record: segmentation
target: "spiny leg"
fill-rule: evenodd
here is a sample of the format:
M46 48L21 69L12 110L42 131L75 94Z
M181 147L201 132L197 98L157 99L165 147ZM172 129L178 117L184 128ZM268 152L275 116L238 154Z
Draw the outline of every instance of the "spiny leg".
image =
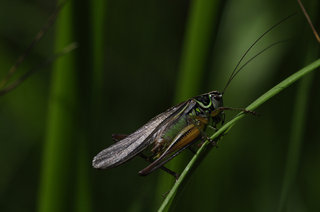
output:
M166 172L174 177L175 177L176 181L179 177L179 174L178 174L175 172L169 169L164 166L161 166L160 169ZM142 153L141 153L138 155L147 161L147 162L152 163L154 160Z
M193 149L192 146L189 146L188 149L194 154L196 154L196 150Z
M209 137L205 131L200 128L200 125L203 124L208 124L204 122L204 120L201 121L200 117L197 118L196 116L190 116L189 119L190 117L189 122L190 120L193 125L194 123L194 125L200 132L202 136L201 141L199 144L199 147L201 147L203 143L207 140L209 140L209 142L215 146L216 146L216 142ZM217 129L211 126L212 128L216 130Z

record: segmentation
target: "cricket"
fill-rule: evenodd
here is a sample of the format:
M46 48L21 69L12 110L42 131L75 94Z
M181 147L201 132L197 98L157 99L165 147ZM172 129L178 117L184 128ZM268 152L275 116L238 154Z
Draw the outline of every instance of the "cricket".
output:
M251 58L241 66L240 65L247 54L257 42L272 30L292 16L292 14L275 24L262 34L246 51L240 59L231 74L222 92L214 90L191 98L169 109L153 118L148 122L130 135L116 134L112 136L115 143L109 147L103 150L95 156L92 162L92 166L97 169L106 169L118 166L139 155L151 164L139 171L140 175L145 176L160 168L178 179L179 174L165 167L165 164L184 150L188 148L193 151L190 147L198 141L203 142L210 139L206 132L208 128L216 130L218 125L224 124L225 116L224 110L236 110L248 113L255 114L255 111L250 111L240 108L224 107L223 100L223 96L227 88L236 75L251 61L256 57L268 49L275 45L282 43L283 41L276 42L261 51ZM218 141L210 141L214 146Z

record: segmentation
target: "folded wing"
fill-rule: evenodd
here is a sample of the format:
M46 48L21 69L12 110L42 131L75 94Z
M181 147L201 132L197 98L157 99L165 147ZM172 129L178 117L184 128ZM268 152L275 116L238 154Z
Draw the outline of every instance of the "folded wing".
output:
M114 167L119 165L129 160L141 152L147 147L154 142L154 138L157 136L157 132L159 128L160 124L162 125L169 121L171 117L173 117L186 108L189 102L185 102L171 108L155 117L136 131L125 138L105 149L96 155L93 160L92 164L94 168L103 169Z

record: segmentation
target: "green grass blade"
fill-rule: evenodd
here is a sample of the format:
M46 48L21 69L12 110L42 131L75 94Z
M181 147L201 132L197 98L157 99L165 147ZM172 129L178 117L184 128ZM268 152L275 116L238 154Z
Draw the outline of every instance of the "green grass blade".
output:
M301 144L303 140L304 127L306 123L306 116L309 96L308 94L311 88L312 76L310 75L301 80L298 89L293 115L294 116L292 122L290 143L289 143L287 159L286 166L284 173L285 173L281 192L279 208L278 212L285 211L285 207L290 189L294 181L298 167L299 163L300 155L300 150Z
M320 58L309 65L305 67L297 72L293 74L268 91L249 105L246 109L249 110L254 110L271 98L292 84L296 81L317 68L320 67ZM196 166L195 165L200 163L201 160L208 152L210 146L208 141L206 141L197 152L187 165L163 202L158 211L160 212L169 210L171 203L173 200L177 191L180 186L185 180L187 176L191 174L191 169L194 170ZM209 138L215 139L222 135L227 131L229 131L234 124L246 115L240 112L236 117L224 125L215 133Z
M294 191L293 185L297 176L297 172L299 167L300 162L301 148L303 140L303 136L307 126L307 111L310 100L310 95L311 87L314 76L313 73L301 80L298 87L294 106L292 122L290 139L288 145L288 149L285 167L283 180L279 203L278 208L278 212L287 211L288 201L289 196L290 192ZM308 53L305 59L309 60L317 55L315 46L312 40L312 43L308 48ZM309 8L314 8L312 12L314 13L317 6L317 1L313 1L308 4L314 4Z
M301 80L298 88L295 102L294 106L292 122L291 130L291 134L289 142L286 165L285 168L283 181L280 198L278 210L280 212L286 210L286 205L289 193L292 188L293 183L296 177L297 170L299 166L299 162L301 149L301 145L303 141L303 135L306 127L306 123L307 109L309 101L309 95L311 88L313 76L313 73Z
M185 40L183 45L182 54L178 79L176 90L175 101L178 102L183 101L191 96L194 96L198 94L200 89L200 85L204 76L205 67L209 58L212 41L214 37L214 28L216 24L218 16L219 3L220 1L216 0L210 1L202 0L197 1L192 1L190 8L190 13L188 21L186 28Z
M65 211L70 202L70 191L72 191L71 183L74 170L72 162L74 157L73 152L75 128L75 115L76 101L75 97L76 90L75 81L76 77L75 60L74 52L57 61L54 65L53 69L48 112L47 129L44 147L42 169L39 196L38 211L45 212ZM72 19L73 11L73 5L69 2L62 10L57 20L55 49L60 49L72 41L74 36Z
M220 1L216 0L210 1L201 0L197 1L192 1L189 10L189 15L186 26L186 31L182 50L182 54L180 63L180 67L174 102L179 102L197 94L201 89L200 85L204 77L206 65L209 59L211 46L214 35L214 30L218 18L219 6ZM161 195L166 192L166 190L172 181L168 181L168 178L160 178L158 183L159 187L156 193L157 196ZM181 166L183 159L184 158L180 157L169 165L169 167L175 169Z

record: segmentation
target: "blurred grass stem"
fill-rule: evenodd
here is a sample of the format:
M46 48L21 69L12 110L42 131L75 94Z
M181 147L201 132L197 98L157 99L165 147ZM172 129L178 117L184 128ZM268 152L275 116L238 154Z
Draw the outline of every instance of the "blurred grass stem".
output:
M320 67L320 58L312 63L295 73L290 76L268 91L257 99L247 107L244 109L249 110L254 110L271 98L292 84L296 81L317 68ZM210 142L206 141L197 152L187 165L174 185L160 207L158 211L160 212L164 211L168 211L178 189L182 184L187 175L191 175L191 169L193 170L195 169L195 165L200 163L202 157L204 159L204 155L208 153L207 148ZM210 137L213 140L224 134L230 130L234 124L245 116L245 114L241 112L230 121L224 125L215 133Z

